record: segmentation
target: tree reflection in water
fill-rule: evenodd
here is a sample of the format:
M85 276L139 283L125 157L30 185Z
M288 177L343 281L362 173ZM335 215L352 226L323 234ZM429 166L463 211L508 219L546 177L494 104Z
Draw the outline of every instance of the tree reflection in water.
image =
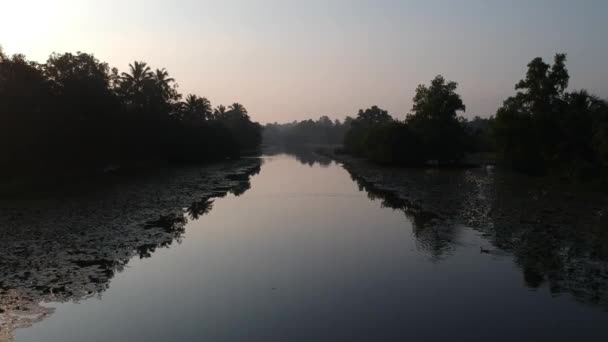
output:
M249 158L202 168L196 167L172 170L165 174L128 180L124 183L108 186L102 191L89 191L73 197L62 195L61 200L49 197L44 199L25 199L3 204L0 208L0 291L0 341L12 341L13 330L26 327L52 314L53 310L40 305L45 302L75 302L102 295L116 273L121 272L133 257L148 258L159 248L165 248L182 241L188 220L195 220L208 213L213 208L213 198L222 197L229 193L239 196L250 188L250 177L260 172L262 158Z
M568 293L581 302L599 305L608 309L608 221L604 213L607 207L606 197L596 193L575 191L567 186L559 187L545 184L540 180L498 171L481 169L440 171L391 169L346 162L345 167L361 190L367 191L369 199L381 200L383 206L403 211L412 224L414 235L420 248L427 251L436 262L449 257L450 253L456 246L455 236L463 226L477 230L492 243L497 253L510 253L521 270L526 286L534 289L546 285L553 295Z

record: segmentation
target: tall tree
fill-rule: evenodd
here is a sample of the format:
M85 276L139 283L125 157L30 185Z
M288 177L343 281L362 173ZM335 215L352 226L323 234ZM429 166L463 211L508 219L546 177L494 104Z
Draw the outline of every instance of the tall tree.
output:
M539 117L549 115L554 111L554 107L562 98L569 82L569 76L568 71L565 66L566 58L566 54L555 54L553 65L546 64L541 58L534 58L528 65L528 70L526 74L526 78L518 82L514 89L521 91L516 94L521 98L522 109L528 111L528 114Z
M169 74L164 67L163 69L158 69L154 72L153 79L161 98L167 102L170 102L180 97L177 92L174 78L169 77Z
M456 93L458 83L451 81L447 81L440 75L432 80L430 86L422 85L418 86L414 97L412 111L407 117L406 121L411 128L422 139L427 157L431 159L448 162L460 160L464 153L464 128L457 113L466 109L460 95Z
M153 79L153 73L151 68L144 62L135 61L135 62L129 65L129 72L123 72L121 75L121 79L120 90L126 102L132 105L140 107L145 106L145 97L147 88L149 88L150 83Z
M535 58L529 63L525 78L517 83L515 87L517 94L505 100L503 106L497 110L495 129L498 146L506 161L514 167L533 173L543 172L546 167L558 161L561 147L563 147L564 132L560 127L560 121L569 103L565 92L569 81L569 75L565 66L566 54L555 54L553 65L549 65L540 58Z
M82 159L92 159L82 157L83 154L100 154L104 151L111 151L116 146L104 146L103 142L114 145L116 141L115 128L111 125L118 113L119 102L110 86L110 74L108 65L97 60L93 55L79 52L75 53L52 54L42 68L54 91L54 103L55 115L58 119L53 128L55 136L52 140L63 145L57 148L66 154L67 158L72 158L77 154ZM78 144L73 143L78 140Z

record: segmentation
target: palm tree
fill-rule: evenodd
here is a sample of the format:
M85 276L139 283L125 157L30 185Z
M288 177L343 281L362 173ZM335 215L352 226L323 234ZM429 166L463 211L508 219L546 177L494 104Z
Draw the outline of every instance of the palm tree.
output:
M207 98L203 97L199 99L199 106L202 120L207 120L211 118L212 112L212 107L211 103Z
M579 91L575 91L567 94L566 99L569 104L572 108L576 109L575 112L579 113L588 112L594 109L602 102L601 99L594 95L590 94L585 90L581 90Z
M163 99L167 101L171 99L174 92L174 88L173 84L176 80L174 78L170 78L168 73L165 68L161 69L157 69L153 75L154 82L156 86L157 90L159 90L160 94Z
M228 111L221 117L224 119L230 121L234 120L238 121L242 119L248 120L249 118L246 108L241 104L236 102L234 103L228 107Z
M212 109L210 101L206 97L201 97L191 94L186 97L186 100L182 103L183 119L193 122L197 122L204 121L210 119L212 113Z
M226 107L224 105L220 105L216 107L213 112L213 116L215 119L219 119L225 115L226 111Z
M234 102L229 108L229 110L243 115L247 115L248 113L246 109L242 104Z
M124 72L121 74L122 78L122 84L126 91L131 95L143 92L144 88L149 81L153 79L153 74L150 67L144 62L135 61L133 64L129 64L130 73L126 73Z

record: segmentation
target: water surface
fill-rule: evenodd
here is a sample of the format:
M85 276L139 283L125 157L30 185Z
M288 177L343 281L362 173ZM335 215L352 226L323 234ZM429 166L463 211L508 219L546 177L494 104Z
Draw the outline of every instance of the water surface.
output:
M427 341L444 340L600 340L608 338L608 314L603 306L579 300L570 293L555 293L544 282L531 286L512 252L501 250L484 237L488 233L459 224L452 224L447 235L440 229L421 232L411 213L395 206L386 206L386 199L358 185L341 165L321 159L279 155L264 157L260 171L243 190L205 204L203 210L191 212L177 244L134 255L122 270L107 280L107 288L77 302L41 304L56 311L30 327L16 330L15 341L292 341L341 340L360 341L399 340ZM442 242L446 249L428 241Z

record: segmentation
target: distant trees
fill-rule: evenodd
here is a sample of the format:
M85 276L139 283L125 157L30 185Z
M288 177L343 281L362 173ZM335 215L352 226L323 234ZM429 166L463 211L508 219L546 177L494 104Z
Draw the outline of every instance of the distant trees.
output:
M87 53L52 54L44 65L29 61L22 55L8 56L0 51L0 168L3 174L13 174L38 170L97 169L111 163L129 163L142 160L159 159L179 161L200 161L237 156L241 150L258 148L261 138L261 129L258 123L253 123L242 105L236 103L227 112L222 105L214 111L209 100L191 94L183 100L174 80L165 69L153 69L144 62L137 61L129 65L129 71L121 73Z
M263 133L265 143L272 144L297 145L335 145L342 144L346 133L349 129L353 119L348 117L342 122L339 120L332 121L328 116L323 116L315 121L311 120L295 121L291 123L283 124L273 123L265 125Z
M458 163L464 154L467 138L464 119L457 116L457 111L463 111L465 107L460 97L456 92L457 86L456 82L446 82L442 76L438 76L431 81L430 86L418 85L413 101L412 111L403 122L395 120L385 111L375 106L365 110L360 110L354 122L350 131L346 134L345 147L348 151L356 155L365 157L377 162L392 164L413 165L421 165L430 160L434 160L440 163Z
M465 143L464 150L473 153L490 153L495 154L496 148L496 143L494 134L495 118L492 116L488 118L483 118L476 116L471 120L460 120L464 123L465 137Z

